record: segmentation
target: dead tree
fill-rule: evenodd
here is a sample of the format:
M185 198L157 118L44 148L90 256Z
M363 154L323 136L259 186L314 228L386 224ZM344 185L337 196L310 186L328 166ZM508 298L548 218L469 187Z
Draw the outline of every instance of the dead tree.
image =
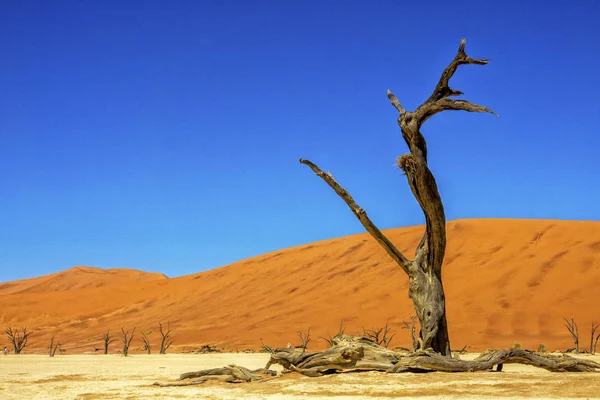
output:
M28 345L28 339L32 332L27 330L27 328L23 327L20 332L9 327L5 331L13 346L14 350L14 354L21 354L22 350Z
M161 342L159 354L166 354L167 349L170 347L173 341L170 338L171 331L170 328L170 323L168 323L167 329L165 332L163 329L162 323L159 322L159 332L161 335Z
M121 332L121 337L123 345L123 350L122 354L125 356L128 356L128 351L132 340L134 336L135 328L135 326L133 329L130 336L129 337L129 332L124 330L124 327L122 327Z
M142 332L143 351L144 350L148 351L147 352L147 354L151 354L151 345L148 336L153 332L151 331L147 332Z
M575 347L575 349L574 347L575 353L579 353L579 334L577 325L573 318L572 316L569 321L567 318L563 318L565 321L565 326L569 331L573 338L574 343Z
M362 332L363 336L368 338L372 340L379 345L388 348L389 344L395 335L395 334L389 336L390 330L388 326L388 321L386 321L386 324L382 327L365 330L364 327Z
M298 331L297 333L300 339L301 343L298 347L297 345L296 348L300 348L304 351L306 351L307 346L310 341L311 341L310 332L310 326L306 334L302 332Z
M420 130L423 123L436 114L446 110L459 110L471 112L486 112L496 114L489 109L464 100L454 100L449 97L463 95L460 91L450 88L449 81L460 65L469 64L487 65L487 59L473 59L465 53L465 39L462 38L457 55L445 69L431 96L413 112L405 110L395 95L388 90L387 95L391 103L399 113L398 123L410 153L398 157L397 164L406 176L412 192L424 213L426 222L425 233L417 248L414 260L408 260L375 225L347 191L339 185L330 173L324 173L316 164L300 158L300 162L308 166L331 187L346 203L365 228L409 277L409 296L412 300L420 323L419 342L419 349L431 349L435 352L450 356L450 344L446 316L445 297L442 282L442 267L446 246L446 223L444 210L435 179L428 166L426 141Z
M367 337L338 334L333 339L333 346L322 352L310 352L295 348L269 348L270 358L265 368L252 371L246 368L234 365L181 374L177 382L155 382L159 386L185 386L203 383L208 380L236 383L263 380L265 375L276 375L275 371L268 370L272 365L279 364L284 368L283 372L297 372L306 376L315 377L336 373L367 371L377 371L389 373L420 372L431 372L435 371L454 372L492 371L494 367L500 371L503 364L516 363L529 365L545 369L551 372L600 372L600 364L592 360L576 358L563 354L540 353L514 348L507 350L488 350L473 360L465 360L447 357L431 350L420 350L410 353L401 353L382 347Z
M416 351L418 347L418 341L416 337L416 332L415 321L417 317L415 316L410 316L410 320L411 320L410 324L405 320L403 318L403 329L408 329L410 333L412 342L412 347L413 351Z
M318 337L324 340L328 343L330 347L333 345L333 337L340 334L344 334L345 330L345 328L343 325L343 321L344 320L340 321L340 325L337 333L335 334L337 335L331 336L328 332L328 337L322 337L324 336Z
M597 343L600 338L600 333L598 333L594 339L594 336L596 331L600 325L596 325L593 321L592 323L590 341L590 351L589 349L590 354L595 354L596 348Z
M110 330L109 330L103 335L104 351L104 355L107 355L108 353L108 348L109 344L113 342L114 340L110 334Z
M60 341L57 342L55 346L54 343L55 336L53 335L50 340L49 347L49 356L53 358L56 352L60 347Z

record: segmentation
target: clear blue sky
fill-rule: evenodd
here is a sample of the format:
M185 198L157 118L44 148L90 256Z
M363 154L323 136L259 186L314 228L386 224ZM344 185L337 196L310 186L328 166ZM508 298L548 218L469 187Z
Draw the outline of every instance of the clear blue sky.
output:
M406 150L385 92L389 87L410 110L427 98L464 35L468 54L492 60L488 66L462 66L451 82L469 100L490 107L502 117L448 111L428 121L422 129L428 141L431 168L437 176L448 219L494 217L600 220L600 91L599 2L450 1L25 1L3 0L0 7L0 282L59 271L75 265L149 270L177 276L213 268L276 249L364 231L359 223L333 191L297 159L304 156L332 172L383 229L423 223L423 216L394 160Z

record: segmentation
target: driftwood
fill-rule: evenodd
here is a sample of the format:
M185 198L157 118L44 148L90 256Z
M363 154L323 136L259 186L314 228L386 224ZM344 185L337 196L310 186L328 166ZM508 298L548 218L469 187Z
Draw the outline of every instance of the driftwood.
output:
M239 383L263 380L265 378L261 375L269 375L274 376L278 374L274 371L268 370L263 368L252 371L244 367L233 364L222 368L217 368L181 374L178 382L165 382L167 383L156 382L152 385L163 387L176 386L188 386L201 384L207 381L212 380L231 383Z
M439 371L444 372L461 372L492 371L495 366L497 371L502 371L503 364L516 363L542 368L551 372L600 372L600 363L589 360L581 359L562 354L541 353L514 348L507 350L488 350L473 360L465 360L449 357L430 350L420 350L408 353L400 353L381 346L374 341L366 337L338 334L333 339L333 347L321 352L309 352L294 348L270 348L271 356L265 368L252 371L246 368L235 365L181 374L178 382L153 383L158 386L183 386L199 384L209 380L237 383L264 380L263 375L281 376L268 368L276 364L282 365L284 372L297 372L308 377L316 377L330 374L363 371L378 371L388 373L402 373L406 372L423 373Z

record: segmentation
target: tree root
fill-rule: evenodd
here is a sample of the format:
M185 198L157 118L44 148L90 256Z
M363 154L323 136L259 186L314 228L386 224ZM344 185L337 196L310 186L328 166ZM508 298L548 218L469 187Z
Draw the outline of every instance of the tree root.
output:
M268 369L275 364L283 365L284 371L294 371L310 377L316 377L330 374L360 371L379 371L387 373L420 372L461 372L492 371L495 366L497 371L501 371L503 364L515 363L539 367L551 372L600 372L600 364L594 361L576 358L563 354L548 354L519 349L501 350L488 350L472 361L448 357L429 350L421 350L410 353L399 353L381 346L369 338L340 334L333 337L333 346L322 352L307 352L300 349L284 348L272 349L270 359L265 368L252 371L246 368L235 365L181 374L179 381L198 378L190 381L167 383L153 383L158 386L186 386L204 383L208 380L218 380L224 382L236 383L256 381L265 381L263 375L280 376L276 372Z

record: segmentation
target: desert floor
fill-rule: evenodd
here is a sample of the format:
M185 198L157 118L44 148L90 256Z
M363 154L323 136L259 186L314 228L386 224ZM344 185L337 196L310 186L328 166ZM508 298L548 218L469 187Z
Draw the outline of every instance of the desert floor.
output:
M151 384L156 381L169 381L177 378L180 373L221 366L234 363L251 368L263 367L268 359L267 354L227 354L193 355L172 354L168 355L137 355L126 357L115 355L70 355L51 357L39 355L0 356L0 399L9 399L304 399L308 398L365 399L400 397L425 399L526 398L546 399L573 398L600 398L600 380L595 373L552 373L523 365L505 365L502 373L483 372L471 373L391 374L371 372L341 374L312 379L294 373L269 381L244 384L207 383L201 386L160 388ZM580 356L587 357L600 361L600 356ZM462 358L472 358L476 354L470 354Z

